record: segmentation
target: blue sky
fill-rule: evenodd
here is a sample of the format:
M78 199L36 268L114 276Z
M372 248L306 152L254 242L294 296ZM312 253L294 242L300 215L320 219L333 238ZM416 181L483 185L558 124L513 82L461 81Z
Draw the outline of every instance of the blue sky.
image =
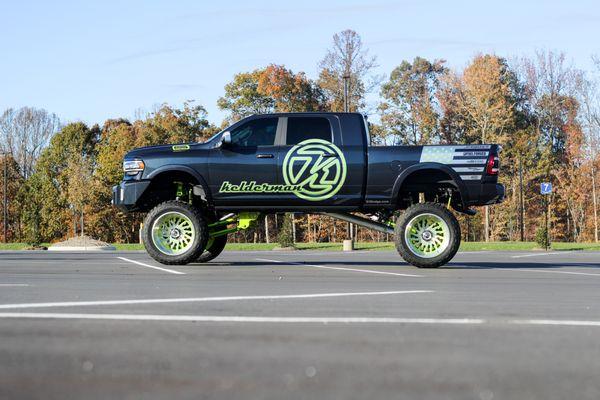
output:
M180 106L185 99L193 99L207 108L211 122L220 123L225 114L216 107L216 100L235 73L254 69L272 63L284 64L296 72L304 71L314 79L317 74L317 64L330 45L333 33L349 28L357 30L372 54L378 57L378 73L387 74L404 59L411 59L418 55L428 58L445 58L451 67L460 68L477 52L492 52L504 56L532 55L537 49L562 50L581 69L591 68L590 55L600 53L600 4L596 1L575 0L567 1L384 1L320 1L306 0L301 2L269 1L119 1L3 1L0 6L0 111L8 107L35 106L56 113L63 122L80 120L90 123L101 123L108 118L122 117L133 118L137 109L148 110L163 102Z

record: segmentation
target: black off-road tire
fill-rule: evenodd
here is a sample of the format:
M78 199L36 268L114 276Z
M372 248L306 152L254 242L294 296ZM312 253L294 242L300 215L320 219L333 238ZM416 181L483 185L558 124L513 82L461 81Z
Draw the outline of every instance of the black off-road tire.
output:
M201 210L186 203L175 200L164 202L156 206L149 212L145 218L142 233L142 241L149 255L161 264L172 265L184 265L194 261L202 254L206 245L208 238L208 229L206 220ZM175 255L168 255L159 250L152 238L152 228L155 221L167 212L178 212L189 218L195 231L195 236L188 250L181 254Z
M397 219L395 229L395 245L398 252L405 261L419 268L437 268L449 262L455 255L459 248L461 239L461 233L459 223L453 214L443 205L436 203L420 203L411 206L402 213ZM422 257L412 251L406 240L405 235L407 225L416 217L425 214L432 214L438 217L444 221L448 227L449 241L446 247L440 254L433 257Z
M227 235L222 235L224 236L219 236L215 238L211 241L210 239L204 251L196 261L196 262L201 263L206 263L212 260L220 255L224 249L227 242Z

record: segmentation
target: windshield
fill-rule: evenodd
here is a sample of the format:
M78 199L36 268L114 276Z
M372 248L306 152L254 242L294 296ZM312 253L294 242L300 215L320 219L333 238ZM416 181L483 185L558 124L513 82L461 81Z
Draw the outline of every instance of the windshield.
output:
M218 132L213 135L205 141L202 143L208 143L212 141L221 134L224 130L222 130Z

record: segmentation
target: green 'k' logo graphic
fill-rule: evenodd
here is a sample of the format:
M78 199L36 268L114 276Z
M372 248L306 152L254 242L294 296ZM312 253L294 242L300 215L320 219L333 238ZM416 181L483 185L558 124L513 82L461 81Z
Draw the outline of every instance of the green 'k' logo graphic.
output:
M335 195L341 188L345 182L347 169L345 158L340 149L332 143L321 139L308 139L297 144L288 151L283 162L283 177L286 185L293 185L300 188L293 193L303 199L313 201L325 200Z

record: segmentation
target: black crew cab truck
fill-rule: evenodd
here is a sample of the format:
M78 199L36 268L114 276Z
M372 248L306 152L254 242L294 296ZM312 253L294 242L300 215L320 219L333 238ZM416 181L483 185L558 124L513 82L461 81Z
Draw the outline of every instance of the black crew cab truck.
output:
M126 154L123 164L124 180L113 188L113 204L126 212L148 212L142 228L142 239L149 254L162 264L184 264L192 262L206 262L221 254L230 233L247 228L262 214L286 212L323 214L394 235L397 250L406 261L418 267L438 267L452 259L460 244L460 227L450 208L460 213L473 214L471 207L500 203L504 196L504 187L498 183L499 161L499 146L494 144L410 146L370 146L366 118L357 113L283 113L252 116L241 120L203 143L161 145L135 149Z

